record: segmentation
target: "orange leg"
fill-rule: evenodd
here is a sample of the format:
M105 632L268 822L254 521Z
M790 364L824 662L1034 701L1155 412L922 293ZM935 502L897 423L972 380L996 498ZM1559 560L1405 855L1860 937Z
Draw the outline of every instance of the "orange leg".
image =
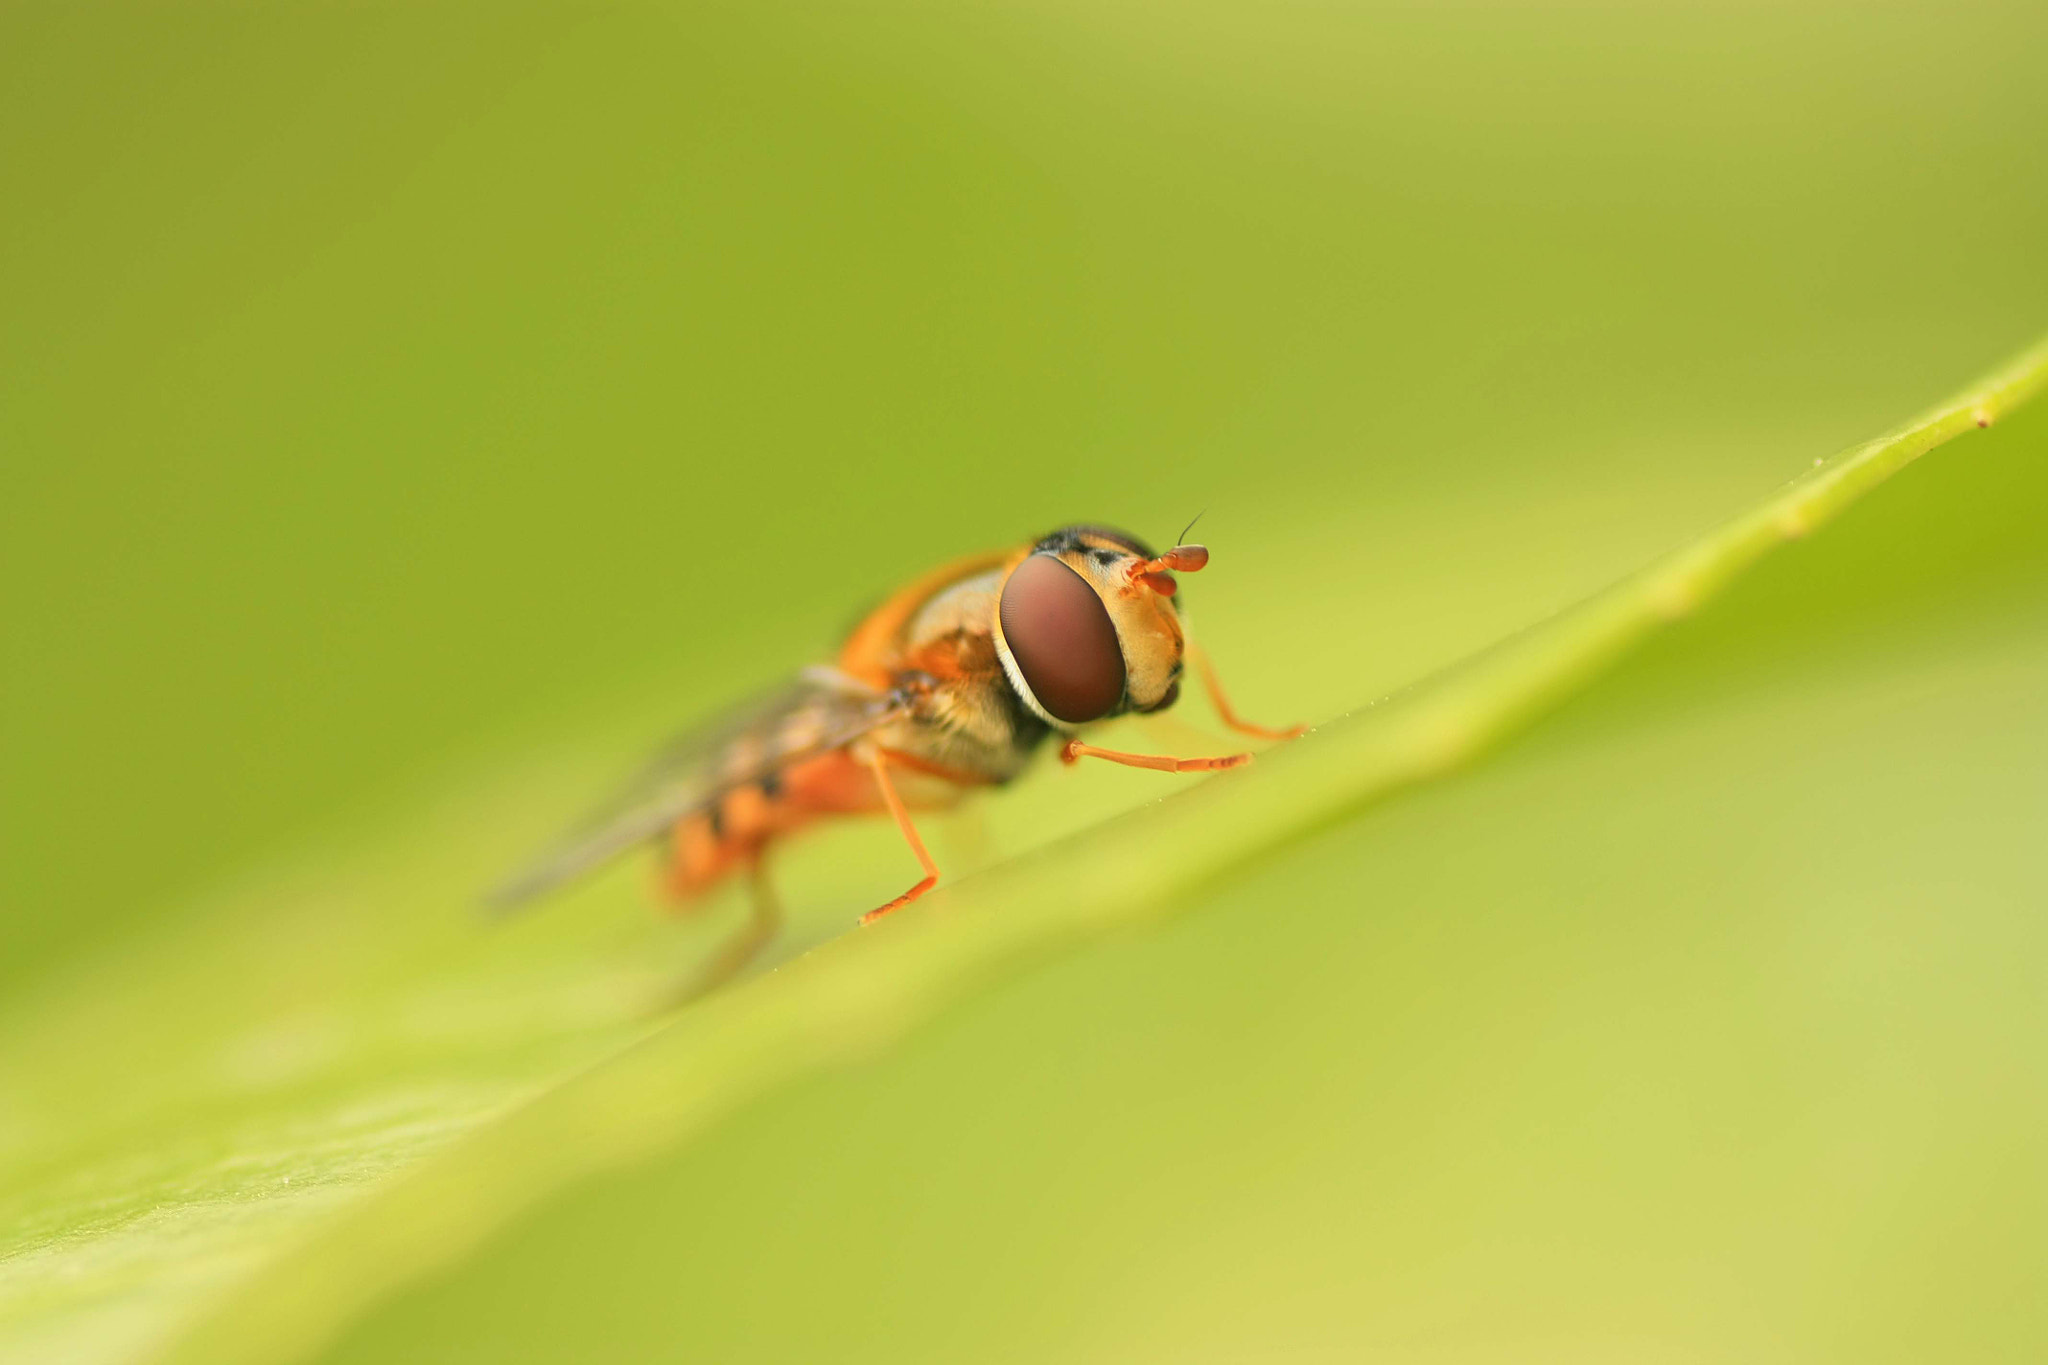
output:
M859 924L868 925L922 896L934 886L939 876L939 870L924 845L909 815L888 774L886 757L878 748L865 755L884 801L911 849L926 873L925 877L903 894L862 916Z
M1278 730L1246 721L1237 715L1230 703L1213 666L1206 653L1198 648L1191 648L1190 652L1214 707L1225 724L1236 731L1259 738L1274 740L1286 740L1301 736L1309 727L1304 723Z
M757 848L748 860L752 905L749 921L729 938L705 964L686 988L662 1002L664 1007L679 1006L707 995L735 978L774 938L780 929L782 910L768 878L762 853Z
M1251 763L1253 755L1245 753L1203 758L1176 758L1165 756L1137 754L1100 748L1077 740L1068 740L1060 751L1061 762L1071 764L1083 757L1096 757L1124 765L1160 771L1180 773L1222 770L1240 767Z
M722 868L723 852L708 820L702 812L694 812L679 820L669 835L667 861L659 870L663 888L671 901L692 902L717 880Z

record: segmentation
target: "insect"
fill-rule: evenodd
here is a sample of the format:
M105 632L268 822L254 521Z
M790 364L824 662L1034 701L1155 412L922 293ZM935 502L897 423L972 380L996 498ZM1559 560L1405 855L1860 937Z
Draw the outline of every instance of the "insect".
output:
M753 883L752 919L708 966L707 985L734 973L774 936L781 915L764 870L770 848L814 820L883 810L892 816L924 873L907 891L861 917L866 925L923 896L941 876L909 812L946 806L975 788L1003 785L1021 775L1038 749L1055 737L1065 764L1087 757L1166 772L1203 772L1241 767L1251 754L1178 759L1099 748L1079 738L1085 726L1125 714L1160 712L1176 703L1187 663L1200 674L1223 721L1238 732L1275 741L1301 732L1251 725L1233 712L1205 655L1189 647L1175 575L1200 571L1210 558L1204 546L1180 543L1161 555L1130 534L1096 525L1072 525L1020 547L954 562L908 584L857 623L831 666L805 670L786 686L666 745L625 789L489 898L501 909L520 905L639 845L660 845L665 888L678 900L691 901L742 871Z

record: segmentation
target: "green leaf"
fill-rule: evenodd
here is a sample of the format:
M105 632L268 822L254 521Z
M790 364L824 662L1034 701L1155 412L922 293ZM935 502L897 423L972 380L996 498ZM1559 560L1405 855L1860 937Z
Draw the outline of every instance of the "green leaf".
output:
M2031 1291L2048 1248L2048 1098L2040 1085L2048 869L2040 839L2048 754L2048 409L1913 470L1812 543L1775 556L1486 763L1416 789L1201 884L1161 867L1184 921L1058 958L1015 984L976 993L902 1046L848 1072L813 1075L700 1135L546 1200L449 1275L402 1295L349 1333L332 1362L384 1360L424 1346L448 1360L563 1359L594 1339L628 1355L729 1360L1531 1359L2030 1360L2048 1343L2048 1311ZM725 1038L677 1031L522 1115L570 1144L569 1114L692 1078ZM1087 842L1091 856L1172 861L1227 835L1171 801ZM989 936L995 894L964 885L927 950L935 960ZM350 1234L393 1233L433 1214L424 1182ZM359 1273L355 1256L331 1242L295 1268L300 1276ZM1000 901L1021 935L1059 900ZM1432 705L1427 687L1380 722L1397 728ZM839 1018L853 1030L894 1001L847 1004ZM860 965L887 980L898 960L879 951ZM733 1032L764 1022L733 1000ZM475 1148L489 1180L506 1148ZM819 953L819 978L853 961Z
M1643 634L1693 610L1773 546L1805 535L1892 473L1943 442L1991 423L2048 383L2047 342L1917 420L1820 463L1753 511L1583 604L1408 692L1322 726L1231 780L1214 780L927 898L920 910L824 946L789 966L707 1000L632 1047L491 1125L334 1221L313 1244L257 1277L180 1349L192 1362L289 1359L326 1339L375 1299L460 1257L510 1218L570 1180L660 1151L816 1066L870 1054L936 1013L1070 947L1178 911L1220 875L1379 796L1450 769L1581 684Z
M352 891L387 907L376 917L351 918L351 888L292 896L259 884L209 918L210 942L148 944L71 996L38 1003L9 1034L16 1074L45 1050L76 1067L79 1035L131 1036L116 1018L179 1014L186 1028L163 1056L132 1058L134 1084L120 1095L63 1095L64 1075L28 1076L7 1093L45 1102L44 1158L16 1164L6 1309L17 1344L124 1353L150 1348L209 1297L231 1291L180 1345L179 1358L210 1361L291 1359L334 1333L383 1294L455 1259L548 1193L592 1171L656 1153L807 1069L872 1052L943 1009L1071 946L1179 910L1222 873L1400 786L1445 771L1581 683L1642 634L1692 609L1770 547L1806 533L1913 458L2012 409L2048 377L2048 347L2040 347L1915 422L1817 465L1749 514L1575 608L1430 681L1317 730L1257 764L933 895L920 911L839 940L648 1029L631 1012L651 986L648 964L610 960L592 921L564 913L546 922L554 959L544 971L505 950L457 965L474 928L430 914L463 888L412 876L431 863L401 844L389 871ZM242 1004L194 993L242 972L272 999L308 1001L284 1022L241 1032ZM395 958L386 939L394 922L411 922L416 939ZM193 1048L193 1012L215 1027L205 1047Z

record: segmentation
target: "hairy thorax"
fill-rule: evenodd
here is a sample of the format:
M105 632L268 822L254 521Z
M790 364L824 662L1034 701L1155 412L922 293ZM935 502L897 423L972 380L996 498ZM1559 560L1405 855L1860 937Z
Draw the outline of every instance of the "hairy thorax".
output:
M974 574L936 592L909 618L892 661L898 673L921 674L933 681L912 722L889 727L878 736L884 747L919 763L981 783L1005 783L1020 774L1050 729L1023 705L1005 680L991 629L1002 572L996 569Z

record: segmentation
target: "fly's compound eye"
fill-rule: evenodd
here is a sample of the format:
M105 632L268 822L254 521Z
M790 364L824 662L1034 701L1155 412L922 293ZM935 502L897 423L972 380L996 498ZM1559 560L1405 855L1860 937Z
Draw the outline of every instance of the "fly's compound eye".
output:
M1082 577L1063 562L1048 555L1032 555L1012 572L1001 594L999 614L1005 641L1027 685L1044 711L1064 723L1079 724L1107 715L1122 700L1125 684L1125 665L1117 633L1102 599Z

